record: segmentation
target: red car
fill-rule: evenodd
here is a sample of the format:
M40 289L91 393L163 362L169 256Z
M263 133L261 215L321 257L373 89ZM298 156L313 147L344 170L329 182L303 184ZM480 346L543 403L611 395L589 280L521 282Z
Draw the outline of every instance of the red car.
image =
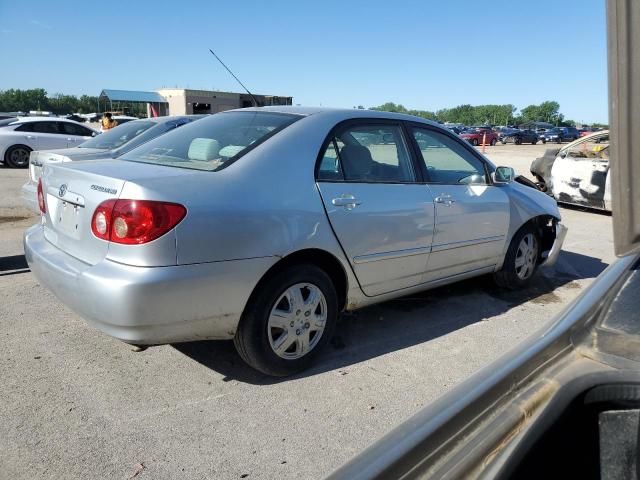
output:
M473 128L464 132L460 134L460 137L466 140L475 146L481 145L484 137L485 145L495 146L498 140L498 134L488 127L473 127Z

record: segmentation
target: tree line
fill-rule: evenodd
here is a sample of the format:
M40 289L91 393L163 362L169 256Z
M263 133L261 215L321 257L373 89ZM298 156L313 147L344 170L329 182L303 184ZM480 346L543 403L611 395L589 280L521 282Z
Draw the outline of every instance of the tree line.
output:
M379 106L369 108L372 110L404 113L444 123L458 123L466 125L481 125L485 124L498 125L521 125L533 121L547 122L557 126L575 126L577 122L565 118L560 111L560 104L555 101L545 101L538 105L530 105L522 109L517 114L517 109L513 104L497 105L480 105L474 106L467 104L435 111L413 110L406 108L402 105L389 102ZM594 123L593 127L604 127L607 125ZM361 105L356 108L365 108Z
M440 122L459 123L466 125L479 125L483 124L502 125L519 125L532 121L543 121L559 126L575 126L575 121L567 119L560 112L560 104L555 101L545 101L538 105L529 105L518 112L513 104L497 105L480 105L474 106L467 104L435 111L415 110L408 109L402 105L389 102L369 109L373 110L405 113ZM0 90L0 112L8 112L49 111L55 114L83 113L99 112L98 97L85 95L77 96L58 93L51 95L41 88L23 90L17 89ZM595 127L604 127L604 124L591 124Z
M49 96L45 89L40 88L23 90L17 89L0 90L0 112L26 112L35 110L38 111L49 111L55 114L84 113L98 112L98 97L85 95L80 96L68 95L57 93Z

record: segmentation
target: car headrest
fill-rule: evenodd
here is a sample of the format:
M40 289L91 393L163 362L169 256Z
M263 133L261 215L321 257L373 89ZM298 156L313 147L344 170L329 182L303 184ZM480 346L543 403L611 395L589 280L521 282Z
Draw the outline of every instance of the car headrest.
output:
M192 160L205 161L210 161L219 158L220 146L219 142L215 139L203 138L196 138L191 141L188 152L188 158Z
M347 144L339 151L342 162L343 169L348 179L364 178L369 173L373 163L371 153L368 148L360 145L355 145Z

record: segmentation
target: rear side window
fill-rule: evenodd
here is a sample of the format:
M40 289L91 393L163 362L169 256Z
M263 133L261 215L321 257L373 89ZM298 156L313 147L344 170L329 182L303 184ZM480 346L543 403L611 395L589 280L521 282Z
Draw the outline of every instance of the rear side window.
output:
M429 182L454 185L459 184L487 184L487 178L483 162L471 154L465 147L446 135L431 130L413 127L412 132L419 149L426 168Z
M138 147L121 157L123 160L210 171L218 170L238 159L247 152L299 119L301 116L279 113L247 111L249 112L233 112L216 114L173 130Z
M332 137L322 155L318 172L318 180L343 181L370 183L401 183L414 182L415 178L403 133L399 125L364 125L351 125L340 130Z

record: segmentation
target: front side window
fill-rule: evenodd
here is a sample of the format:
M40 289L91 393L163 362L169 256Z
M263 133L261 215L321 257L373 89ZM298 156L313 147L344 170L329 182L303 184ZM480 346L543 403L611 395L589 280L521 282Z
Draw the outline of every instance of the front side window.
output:
M247 151L302 117L295 115L267 112L230 112L216 114L173 130L134 149L120 158L127 161L158 164L166 166L211 171L219 170L244 155Z
M412 132L419 149L426 168L429 182L454 185L459 184L488 184L483 162L475 157L465 148L453 139L441 133L426 129L413 128Z
M318 180L339 180L371 183L398 183L415 182L415 177L407 147L400 126L396 125L353 125L340 130L332 137L322 155L318 172Z

